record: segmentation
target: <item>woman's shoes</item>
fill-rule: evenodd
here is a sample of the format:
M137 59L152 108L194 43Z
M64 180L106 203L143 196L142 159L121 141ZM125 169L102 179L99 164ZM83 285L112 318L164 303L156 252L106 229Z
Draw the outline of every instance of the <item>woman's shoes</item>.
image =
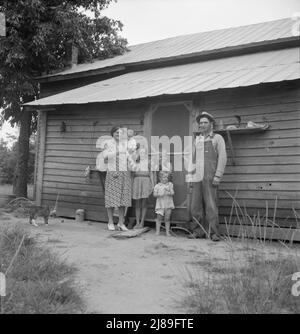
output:
M118 222L117 226L120 231L128 231L127 227L123 224L119 224Z
M127 227L123 224L119 224L118 222L117 227L117 229L121 231L128 231ZM114 224L112 223L108 223L108 230L111 231L115 231L116 229Z
M31 225L35 227L39 227L40 226L36 223L35 219L32 219L30 223Z
M109 223L108 226L108 230L111 231L115 231L115 227L113 223Z

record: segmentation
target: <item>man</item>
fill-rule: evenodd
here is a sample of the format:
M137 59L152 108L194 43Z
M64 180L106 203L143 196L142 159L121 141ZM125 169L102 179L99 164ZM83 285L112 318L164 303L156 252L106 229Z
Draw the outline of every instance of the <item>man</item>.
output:
M195 167L191 174L190 184L191 190L191 203L190 205L192 220L189 225L195 238L209 237L214 241L220 241L217 200L217 190L224 172L227 160L226 149L224 140L222 136L213 132L215 121L213 116L207 112L203 112L195 118L199 126L200 135L196 137L193 147L193 159Z

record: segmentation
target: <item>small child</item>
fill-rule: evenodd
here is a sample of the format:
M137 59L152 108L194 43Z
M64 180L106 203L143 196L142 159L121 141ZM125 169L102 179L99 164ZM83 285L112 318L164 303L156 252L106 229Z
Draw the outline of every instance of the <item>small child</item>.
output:
M101 142L100 140L98 144L97 142L98 147L100 151L101 152L106 150L110 150L114 149L115 142L112 136L103 136L103 138L101 138Z
M134 130L125 128L123 128L120 137L120 139L118 147L119 151L123 152L127 151L130 154L134 153L136 151L137 145L136 141L134 138Z
M166 235L170 237L170 220L172 211L175 207L174 208L173 196L174 194L173 183L169 181L169 172L159 171L159 178L160 182L154 186L153 196L157 198L156 202L155 213L157 214L156 223L156 235L160 235L160 229L162 221L165 221Z
M129 129L127 131L127 137L128 141L127 146L128 151L131 155L138 147L137 146L137 143L134 137L135 134L134 131L135 130Z
M109 160L104 156L108 156L107 155L115 150L115 142L112 136L104 136L99 138L96 145L100 152L97 156L96 162L96 166L99 171L106 172L108 168L107 160ZM87 169L86 171L86 175L87 177L89 171Z

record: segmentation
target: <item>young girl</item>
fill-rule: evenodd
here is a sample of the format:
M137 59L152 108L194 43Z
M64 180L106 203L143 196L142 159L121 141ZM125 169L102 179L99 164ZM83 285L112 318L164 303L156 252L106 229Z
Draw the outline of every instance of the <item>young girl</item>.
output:
M173 194L174 196L173 183L169 181L169 172L159 171L159 178L160 182L154 186L153 196L157 198L156 202L155 213L157 214L156 223L156 235L160 235L160 229L162 221L165 221L166 235L170 237L170 221L172 209L174 209Z
M132 194L132 198L135 202L136 224L134 228L143 228L146 215L147 211L147 200L152 192L154 185L154 176L149 167L148 156L147 150L144 148L140 148L138 154L137 161L132 167L133 175Z

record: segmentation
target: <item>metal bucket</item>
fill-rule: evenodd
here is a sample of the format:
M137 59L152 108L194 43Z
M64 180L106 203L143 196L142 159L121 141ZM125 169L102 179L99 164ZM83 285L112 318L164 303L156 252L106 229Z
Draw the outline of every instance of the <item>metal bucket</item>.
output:
M83 209L78 209L77 211L76 209L75 216L75 221L78 222L84 222L85 218L85 210Z

